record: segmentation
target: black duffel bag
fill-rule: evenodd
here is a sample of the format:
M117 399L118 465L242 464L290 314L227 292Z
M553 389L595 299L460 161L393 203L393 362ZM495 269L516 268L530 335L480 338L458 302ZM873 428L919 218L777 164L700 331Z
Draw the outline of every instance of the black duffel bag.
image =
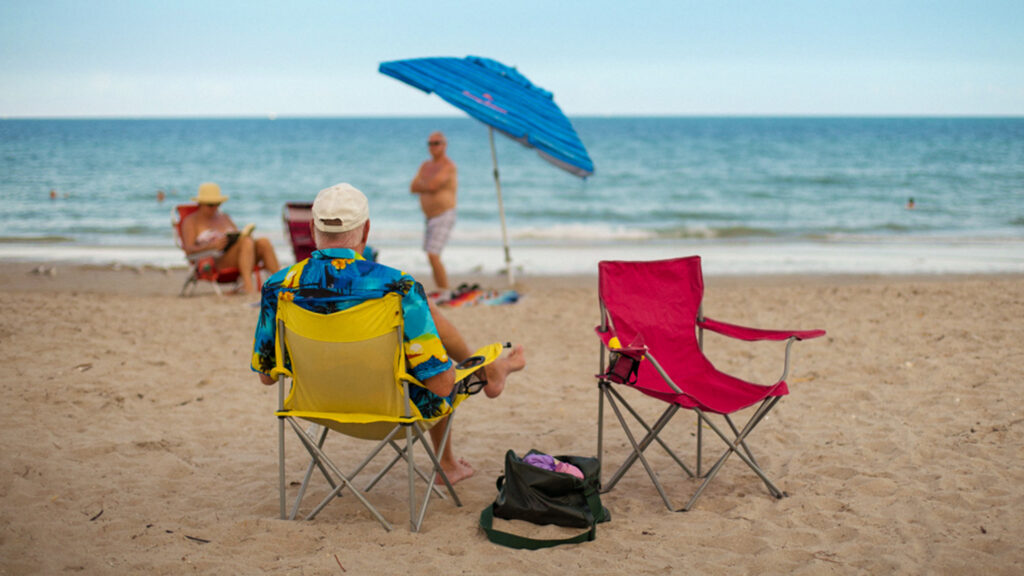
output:
M498 496L492 505L482 511L479 524L492 542L514 548L536 549L571 543L578 543L593 540L596 536L596 524L610 520L610 513L602 506L599 493L600 462L594 458L571 456L554 456L558 460L576 466L584 475L584 479L568 474L539 468L525 462L509 449L505 459L505 473L497 479ZM522 520L541 525L552 524L565 527L586 528L585 532L571 538L547 540L530 538L493 529L493 517L511 520ZM531 450L527 455L541 453Z

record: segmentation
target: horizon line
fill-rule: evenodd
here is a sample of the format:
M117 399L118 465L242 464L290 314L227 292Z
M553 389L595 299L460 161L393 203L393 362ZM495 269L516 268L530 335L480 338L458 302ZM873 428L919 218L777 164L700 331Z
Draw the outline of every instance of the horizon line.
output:
M923 113L820 113L795 114L791 113L705 114L656 113L642 114L634 113L566 115L571 119L668 119L672 118L741 119L938 119L1024 119L1024 113L951 113L945 114ZM265 119L270 121L300 119L456 119L475 120L464 114L371 114L359 115L327 114L265 114L171 114L81 115L22 115L0 114L0 121L13 120L222 120L252 120Z

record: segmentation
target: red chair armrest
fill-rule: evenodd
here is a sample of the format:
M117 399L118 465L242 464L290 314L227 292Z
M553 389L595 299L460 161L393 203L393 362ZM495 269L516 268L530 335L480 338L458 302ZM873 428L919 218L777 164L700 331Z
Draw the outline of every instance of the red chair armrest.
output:
M646 354L647 350L646 346L631 346L613 345L611 340L617 336L610 331L602 331L601 326L596 326L595 331L605 347L609 350L618 353L637 359L641 358Z
M722 322L707 318L697 324L705 329L733 338L747 341L768 340L780 341L795 338L800 341L819 337L825 335L825 330L769 330L746 327Z

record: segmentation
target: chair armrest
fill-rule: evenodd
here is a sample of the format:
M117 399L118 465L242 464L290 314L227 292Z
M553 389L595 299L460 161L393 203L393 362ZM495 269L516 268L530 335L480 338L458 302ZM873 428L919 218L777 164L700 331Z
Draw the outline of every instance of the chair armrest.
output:
M472 355L456 365L455 368L457 372L463 372L467 375L495 361L501 354L504 349L510 349L512 346L511 342L495 342L476 350Z
M722 322L705 317L703 321L698 322L698 326L732 338L748 341L767 340L780 341L789 339L804 340L815 338L825 335L825 330L769 330L746 327Z
M637 359L643 357L648 351L646 346L622 346L619 342L617 337L610 331L602 331L601 326L596 326L595 331L602 343L608 350L628 356Z

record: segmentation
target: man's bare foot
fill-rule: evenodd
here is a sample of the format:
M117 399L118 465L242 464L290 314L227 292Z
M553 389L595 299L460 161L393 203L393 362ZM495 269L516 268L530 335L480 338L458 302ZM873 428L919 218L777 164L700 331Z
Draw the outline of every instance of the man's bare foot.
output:
M475 472L473 468L464 459L459 458L454 466L446 466L442 463L442 467L450 483L453 485L472 476ZM443 482L439 476L438 478L438 482Z
M484 368L487 379L487 383L483 389L487 397L494 398L501 394L505 386L507 375L521 370L526 366L525 352L522 345L517 345L507 354L502 356Z

